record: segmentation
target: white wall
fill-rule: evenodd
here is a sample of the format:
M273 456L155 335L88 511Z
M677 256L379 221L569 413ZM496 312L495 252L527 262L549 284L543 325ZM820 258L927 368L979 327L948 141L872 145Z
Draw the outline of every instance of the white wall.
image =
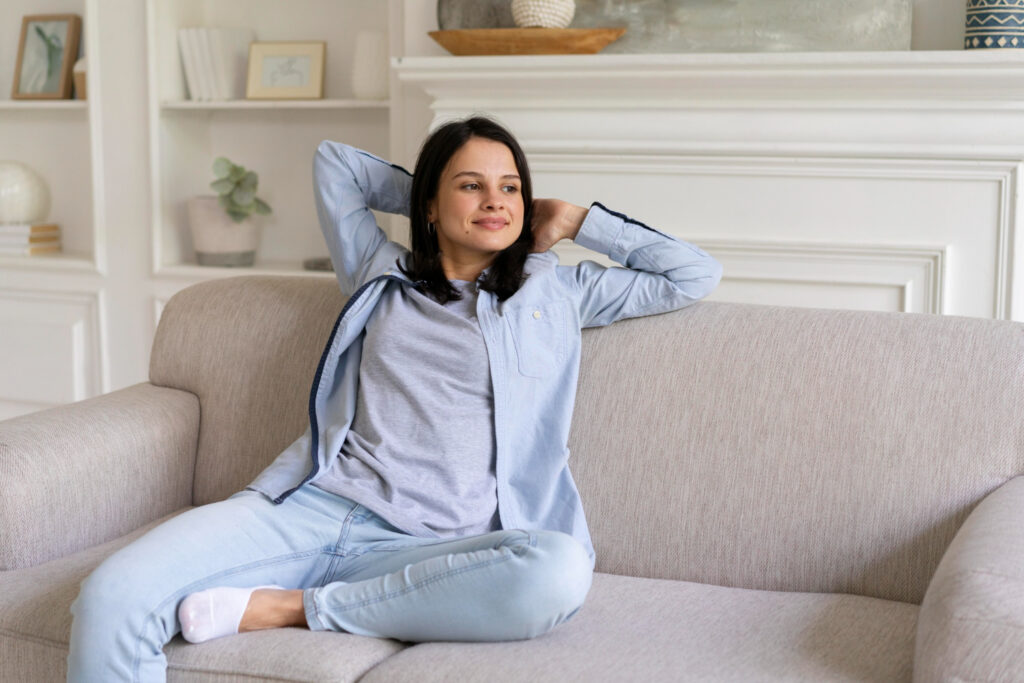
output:
M125 387L146 379L155 314L160 304L189 282L152 277L151 197L148 180L149 154L149 125L145 3L140 0L63 0L58 4L29 0L19 0L0 12L2 17L59 10L83 13L94 41L96 62L90 64L89 124L93 155L91 188L82 191L79 210L98 224L68 236L67 244L93 260L96 270L0 269L0 298L20 311L36 310L52 296L63 297L54 311L54 320L33 321L30 315L14 312L32 329L50 329L56 324L68 342L48 344L18 343L22 355L7 353L0 376L8 386L14 377L33 390L15 398L0 391L0 417ZM426 34L437 28L435 0L394 0L391 5L392 51L397 56L443 56L448 54ZM963 0L914 0L913 46L915 50L960 50L964 15ZM396 105L392 113L390 147L395 161L411 167L414 153L431 120L430 99L420 89L391 86ZM0 41L0 65L13 63L14 41ZM23 125L25 113L7 113L5 121ZM10 68L0 73L0 88L10 83ZM84 130L81 119L71 114L68 125ZM48 373L55 382L41 381L26 375ZM401 234L404 228L399 220L394 234ZM58 121L66 114L46 114ZM52 150L55 155L67 145Z

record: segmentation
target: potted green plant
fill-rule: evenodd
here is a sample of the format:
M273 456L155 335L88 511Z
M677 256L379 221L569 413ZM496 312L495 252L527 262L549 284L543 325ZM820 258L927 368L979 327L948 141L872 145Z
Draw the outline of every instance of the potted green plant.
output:
M265 215L271 214L271 207L257 196L258 174L232 162L224 157L218 157L213 164L214 180L209 185L218 195L192 197L188 202L189 221L198 264L213 266L253 266L259 241L259 231L252 214Z

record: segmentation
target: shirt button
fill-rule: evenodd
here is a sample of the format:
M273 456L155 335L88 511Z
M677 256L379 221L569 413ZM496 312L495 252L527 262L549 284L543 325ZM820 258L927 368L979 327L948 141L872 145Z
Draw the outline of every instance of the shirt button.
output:
M541 312L538 310L533 312L533 317L536 319L540 319L541 317Z

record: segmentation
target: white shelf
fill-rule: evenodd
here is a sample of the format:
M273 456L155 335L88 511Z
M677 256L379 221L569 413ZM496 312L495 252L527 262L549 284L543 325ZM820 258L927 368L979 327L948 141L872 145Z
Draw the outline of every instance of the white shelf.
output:
M198 101L184 100L165 101L160 104L162 110L222 110L243 109L247 110L274 109L292 109L296 110L309 109L386 109L390 107L390 100L324 99L322 100L239 100L217 101Z
M90 257L86 255L73 253L61 253L57 254L24 256L0 255L0 268L43 270L55 270L67 272L79 272L99 273L96 265Z
M88 100L0 100L0 110L63 110L80 111L84 112L88 110Z
M258 262L253 266L228 267L202 266L191 264L181 264L164 266L155 274L160 277L165 277L195 279L199 280L247 275L268 275L324 277L333 279L336 274L332 271L313 271L304 269L301 263L293 262Z

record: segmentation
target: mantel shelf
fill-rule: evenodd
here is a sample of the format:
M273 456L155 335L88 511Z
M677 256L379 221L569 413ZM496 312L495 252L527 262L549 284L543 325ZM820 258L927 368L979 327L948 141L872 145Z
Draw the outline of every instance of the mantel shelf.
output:
M564 67L568 69L675 69L679 68L734 69L769 71L791 68L814 68L829 69L861 67L878 69L899 68L929 69L956 68L981 69L1002 66L1024 68L1024 50L1002 49L977 50L812 52L774 52L558 55L468 56L397 57L392 59L392 64L401 69L444 69L471 72L498 68L542 70L553 67Z
M842 99L866 102L963 102L965 107L996 103L1017 106L1024 102L1024 50L772 53L603 54L592 55L394 58L391 62L401 82L422 87L435 99L457 101L473 98L513 101L542 96L561 102L596 98L628 104L635 100L742 102L798 99L808 102L827 102Z
M242 109L246 110L287 109L297 110L302 109L386 109L391 105L389 100L326 99L325 99L319 100L238 100L216 101L199 101L183 100L165 101L160 104L162 110L235 110Z

